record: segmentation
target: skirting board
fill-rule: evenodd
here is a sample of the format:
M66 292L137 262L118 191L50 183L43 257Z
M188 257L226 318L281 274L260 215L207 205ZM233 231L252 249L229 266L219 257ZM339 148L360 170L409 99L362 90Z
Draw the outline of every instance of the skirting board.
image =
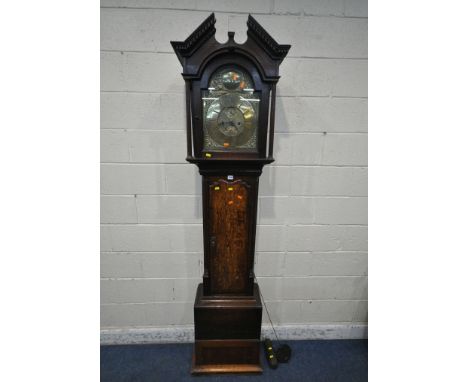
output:
M143 328L111 329L102 329L100 336L101 345L141 344L162 343L188 343L194 341L194 326L161 327ZM287 325L275 326L276 333L281 340L308 340L331 339L360 339L367 338L367 324L340 324L335 325ZM262 325L262 338L267 337L272 339L276 338L270 325Z

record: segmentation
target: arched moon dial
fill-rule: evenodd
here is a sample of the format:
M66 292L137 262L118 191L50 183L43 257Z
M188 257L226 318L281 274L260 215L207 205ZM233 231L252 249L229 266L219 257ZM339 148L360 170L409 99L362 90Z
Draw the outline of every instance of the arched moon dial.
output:
M235 71L228 71L222 74L222 85L228 90L235 90L239 88L242 81L241 76L241 74Z
M255 131L254 127L256 116L254 108L250 102L242 97L238 94L225 94L212 103L208 109L206 115L206 122L208 133L214 141L225 148L242 146L249 141Z

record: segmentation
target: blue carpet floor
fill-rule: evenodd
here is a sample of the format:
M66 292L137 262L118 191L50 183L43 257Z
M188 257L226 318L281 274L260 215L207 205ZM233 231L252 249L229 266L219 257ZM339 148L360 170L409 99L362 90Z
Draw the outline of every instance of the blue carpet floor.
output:
M233 381L273 381L304 382L308 381L327 382L367 382L367 340L322 340L320 341L286 341L293 351L290 363L282 364L275 370L269 368L262 352L262 359L264 371L262 375L225 375L191 376L190 371L193 344L138 345L101 346L101 382L150 382L157 381L172 382L187 381L198 382L207 381L211 382L220 381L224 382Z

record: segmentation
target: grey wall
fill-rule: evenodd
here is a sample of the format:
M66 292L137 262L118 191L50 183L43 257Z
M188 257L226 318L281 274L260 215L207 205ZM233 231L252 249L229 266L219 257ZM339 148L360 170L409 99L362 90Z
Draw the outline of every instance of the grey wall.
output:
M149 1L101 0L101 21L101 193L102 248L101 259L101 328L128 328L192 325L194 293L202 273L201 179L195 166L185 162L184 89L180 65L168 41L185 39L212 10L216 13L217 40L226 42L228 29L235 31L238 43L246 39L246 15L250 12L280 43L293 44L290 53L280 68L281 79L278 85L275 149L276 162L265 169L260 186L256 273L274 320L277 324L314 324L354 325L367 322L367 5L363 0L310 1L263 0L257 1Z

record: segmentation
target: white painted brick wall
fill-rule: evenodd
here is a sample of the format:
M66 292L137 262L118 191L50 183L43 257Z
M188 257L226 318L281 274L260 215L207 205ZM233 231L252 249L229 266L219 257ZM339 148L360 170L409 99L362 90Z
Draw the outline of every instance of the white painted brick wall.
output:
M101 0L101 295L101 323L103 328L129 328L193 324L193 304L196 285L200 282L203 271L201 179L195 166L185 162L185 123L184 88L180 65L170 45L170 40L183 40L212 10L216 12L218 41L227 41L227 30L235 30L238 43L246 40L246 15L251 12L279 42L293 44L290 53L280 68L276 117L275 164L266 167L260 181L259 212L256 249L256 273L273 319L277 324L301 324L362 323L367 321L367 2L363 0L149 0Z
M146 130L159 130L166 131L169 127L173 130L185 131L184 126L185 117L183 113L174 113L174 109L184 110L185 106L184 94L131 93L127 92L121 92L109 93L103 92L101 95L101 129L135 130L139 129ZM351 109L350 113L354 113Z

